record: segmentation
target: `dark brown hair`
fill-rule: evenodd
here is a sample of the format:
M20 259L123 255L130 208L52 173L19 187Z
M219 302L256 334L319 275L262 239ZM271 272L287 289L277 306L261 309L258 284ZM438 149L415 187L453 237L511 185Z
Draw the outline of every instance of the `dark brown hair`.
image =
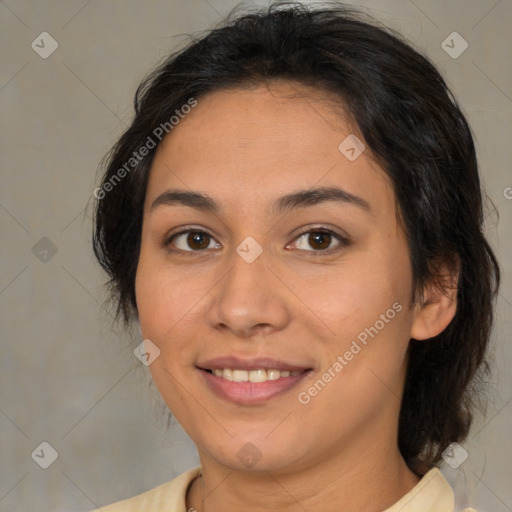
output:
M408 368L399 421L399 449L407 461L419 458L431 464L439 460L442 452L451 442L464 440L470 427L475 398L487 371L485 356L493 320L493 306L500 279L498 263L483 233L483 208L475 149L468 124L438 71L431 62L402 40L399 35L364 20L361 14L343 6L315 8L300 4L278 2L263 10L230 19L169 58L140 85L135 98L135 119L109 154L95 213L94 252L108 274L118 313L127 323L136 312L135 281L141 237L144 198L154 150L136 161L129 160L151 139L160 142L154 131L164 125L166 133L172 131L171 117L178 115L182 106L214 90L284 80L309 85L337 96L349 111L368 147L393 182L399 213L408 241L413 272L415 297L428 284L436 280L435 262L459 262L457 313L447 329L427 343L410 340Z

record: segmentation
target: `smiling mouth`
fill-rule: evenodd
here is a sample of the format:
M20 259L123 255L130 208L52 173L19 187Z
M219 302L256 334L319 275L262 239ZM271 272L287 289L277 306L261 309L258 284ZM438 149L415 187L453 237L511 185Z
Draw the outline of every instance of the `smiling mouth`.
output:
M249 357L231 354L225 354L207 360L203 360L196 364L196 368L202 376L207 387L219 397L224 400L241 405L253 405L262 404L293 389L314 371L310 364L262 356L256 357Z
M293 389L311 373L313 369L305 368L300 369L296 367L292 369L256 368L251 369L229 368L197 368L203 376L206 384L217 396L230 402L245 406L263 404L275 397Z
M262 369L250 370L223 368L225 369L214 368L216 369L202 369L205 371L221 379L228 381L240 383L243 382L260 383L270 381L274 381L283 378L293 377L309 371L309 368L301 371L283 371L276 369Z

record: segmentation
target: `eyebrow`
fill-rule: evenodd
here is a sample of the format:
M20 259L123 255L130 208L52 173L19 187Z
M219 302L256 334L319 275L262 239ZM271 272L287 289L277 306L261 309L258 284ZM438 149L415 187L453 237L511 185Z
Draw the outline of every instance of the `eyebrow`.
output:
M271 208L274 214L278 214L301 208L305 208L325 202L334 202L352 205L360 208L365 211L370 212L371 210L369 203L362 198L337 187L320 187L320 188L301 190L279 197L273 204ZM221 209L213 198L205 194L197 192L171 189L158 196L151 204L150 210L154 210L156 207L164 205L168 206L179 205L194 208L206 212L216 213Z

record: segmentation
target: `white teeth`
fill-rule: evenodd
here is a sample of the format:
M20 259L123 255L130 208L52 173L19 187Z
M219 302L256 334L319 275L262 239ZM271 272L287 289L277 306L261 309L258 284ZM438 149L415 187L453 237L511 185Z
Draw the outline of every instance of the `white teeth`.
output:
M255 383L261 382L265 382L267 379L267 374L266 370L260 369L258 370L253 370L249 372L249 381Z
M281 371L274 369L261 369L246 371L248 370L228 369L213 369L212 372L215 376L229 381L240 382L245 382L260 383L269 380L276 380L280 378L286 378L286 377L299 375L302 372L296 371L291 372L289 371Z
M280 378L280 371L278 370L272 370L272 369L267 371L268 379L269 380L276 380Z
M235 382L247 382L249 379L249 372L245 370L233 370L232 374L234 383Z

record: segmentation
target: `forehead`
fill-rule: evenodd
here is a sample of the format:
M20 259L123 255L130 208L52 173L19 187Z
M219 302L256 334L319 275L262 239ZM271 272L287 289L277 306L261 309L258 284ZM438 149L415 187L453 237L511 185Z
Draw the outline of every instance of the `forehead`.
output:
M342 103L323 91L296 84L281 83L272 85L216 91L198 99L198 105L178 123L159 146L152 166L146 199L148 203L165 189L178 187L196 191L202 191L219 198L221 202L246 203L269 202L273 196L283 195L293 190L325 186L340 187L373 203L394 202L393 192L386 174L375 162L366 148L356 159L347 159L346 146L355 145L362 138L348 116Z

